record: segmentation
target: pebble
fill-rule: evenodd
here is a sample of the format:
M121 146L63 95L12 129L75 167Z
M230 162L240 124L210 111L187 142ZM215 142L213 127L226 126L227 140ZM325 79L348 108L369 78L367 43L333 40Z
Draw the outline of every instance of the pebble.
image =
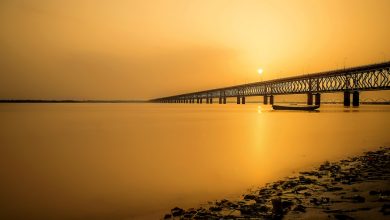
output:
M171 219L177 217L181 219L234 219L239 218L270 219L281 219L292 210L298 216L314 207L332 215L335 219L344 220L355 219L345 213L373 210L378 210L384 215L390 215L390 190L386 189L379 189L368 191L367 195L378 205L377 209L372 209L372 207L357 207L347 210L335 209L338 203L365 203L368 199L362 196L364 192L354 188L352 190L344 190L343 184L352 185L364 181L389 180L390 176L390 148L386 147L376 151L367 152L362 156L354 157L338 162L325 162L316 170L300 172L298 176L285 179L268 184L264 187L260 188L258 192L249 193L244 195L241 200L231 201L224 199L214 202L209 202L209 205L198 209L189 209L186 211L177 207L173 208L169 214L164 215L164 219ZM333 194L332 201L329 197L323 196L325 192ZM360 193L350 196L345 196L350 192ZM333 199L341 195L341 200Z

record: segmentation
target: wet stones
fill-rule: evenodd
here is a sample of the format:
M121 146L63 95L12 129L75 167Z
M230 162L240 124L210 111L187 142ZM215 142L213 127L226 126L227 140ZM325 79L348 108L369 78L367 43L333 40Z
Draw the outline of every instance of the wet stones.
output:
M390 215L390 204L383 204L383 206L381 208L380 212L382 212L384 216L385 215Z
M340 198L350 200L355 203L363 203L365 202L365 198L363 196L357 195L353 195L355 196L347 197L343 196Z
M283 200L282 198L278 197L271 200L272 206L272 213L276 216L282 216L288 212L294 204L291 200Z
M334 218L338 220L354 220L354 218L345 214L334 214Z
M253 195L245 195L244 198L246 200L256 200L257 198L257 196Z
M311 203L318 206L321 205L325 204L329 204L330 202L330 198L326 197L323 197L319 198L314 198L310 199L310 203Z
M326 189L326 191L331 192L339 191L343 189L344 188L340 187L327 186Z
M390 214L390 192L389 188L390 170L390 147L373 152L369 152L362 156L350 158L339 162L325 162L316 170L300 172L299 176L291 177L282 180L267 184L263 187L244 195L236 200L228 200L224 199L206 204L202 208L184 210L177 207L171 210L171 213L165 215L163 219L277 219L299 219L301 215L310 215L311 212L319 212L327 216L331 219L353 219L349 214L357 217L359 212L379 212L386 216ZM378 185L377 181L386 181L384 185ZM368 188L366 184L375 184L373 188Z
M282 202L280 197L276 198L275 198L271 200L272 204L272 210L273 214L282 216L283 214L283 209Z
M307 184L305 185L310 184L316 184L317 182L317 180L309 178L307 178L303 176L299 176L299 183L302 184Z
M165 214L164 219L171 219L172 217L172 215L170 214Z
M173 215L174 217L177 216L182 216L180 215L184 214L184 210L178 207L176 207L172 209L171 210L172 217Z
M209 210L213 212L217 212L222 210L222 207L218 206L213 206L209 207Z
M294 180L290 180L285 182L281 185L282 189L287 190L285 189L290 189L298 185L299 183L298 181Z
M306 212L306 207L300 204L298 205L293 208L293 211L298 212Z

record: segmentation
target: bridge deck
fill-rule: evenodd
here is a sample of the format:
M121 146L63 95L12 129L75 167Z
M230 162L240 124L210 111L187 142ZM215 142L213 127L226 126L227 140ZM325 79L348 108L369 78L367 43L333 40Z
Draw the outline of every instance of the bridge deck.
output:
M171 96L154 99L150 101L157 102L168 102L180 100L185 100L220 97L234 97L257 96L266 96L288 94L317 93L322 93L348 91L386 90L390 89L390 62L384 62L375 64L361 66L335 70L297 76L275 79L266 81L243 84L227 87L213 89Z

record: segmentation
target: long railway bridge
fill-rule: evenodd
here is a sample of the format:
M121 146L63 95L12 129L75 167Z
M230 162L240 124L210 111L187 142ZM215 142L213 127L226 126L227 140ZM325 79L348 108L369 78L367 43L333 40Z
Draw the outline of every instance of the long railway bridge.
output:
M227 97L237 97L237 104L245 104L245 97L252 96L264 96L263 104L274 104L274 96L278 95L299 94L307 94L307 104L312 105L314 96L314 104L320 105L321 101L321 93L325 93L344 92L344 106L351 106L351 93L352 95L352 106L359 106L359 91L390 90L390 62L385 62L374 64L361 66L341 69L291 77L290 77L226 87L188 93L154 99L150 100L151 102L170 103L202 103L205 99L205 103L212 104L214 99L218 99L219 104L226 104Z

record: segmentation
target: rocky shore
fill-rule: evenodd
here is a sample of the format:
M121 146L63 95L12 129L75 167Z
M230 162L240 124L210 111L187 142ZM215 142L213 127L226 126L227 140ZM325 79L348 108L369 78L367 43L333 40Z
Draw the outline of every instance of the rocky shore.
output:
M176 207L163 217L163 219L336 219L340 220L359 219L390 219L390 147L383 147L378 150L367 152L360 156L350 158L336 162L326 162L314 170L301 172L299 176L291 177L265 185L244 195L239 199L230 201L225 199L208 203L209 205L197 208L191 208L186 210Z

